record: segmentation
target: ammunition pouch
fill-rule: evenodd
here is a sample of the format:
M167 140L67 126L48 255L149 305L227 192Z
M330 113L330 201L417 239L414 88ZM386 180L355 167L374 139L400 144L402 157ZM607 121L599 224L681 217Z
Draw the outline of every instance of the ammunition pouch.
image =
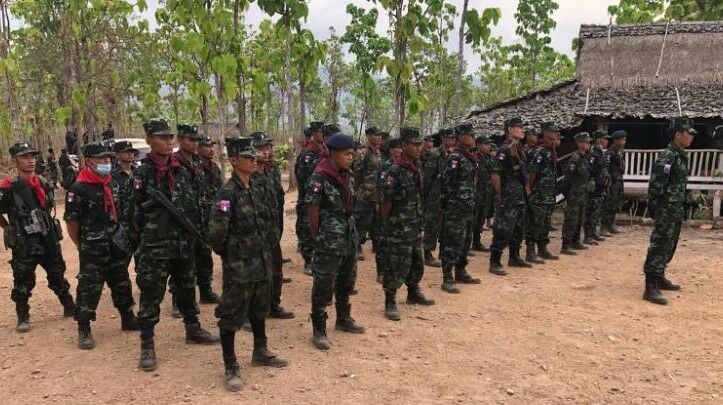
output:
M17 244L17 236L15 232L15 227L8 225L3 229L4 243L6 249L13 249Z

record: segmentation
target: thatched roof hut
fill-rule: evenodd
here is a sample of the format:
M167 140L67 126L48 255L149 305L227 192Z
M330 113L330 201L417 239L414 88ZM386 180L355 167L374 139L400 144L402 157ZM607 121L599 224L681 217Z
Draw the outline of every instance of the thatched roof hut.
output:
M649 120L661 126L660 120L682 115L692 117L703 126L702 130L709 130L723 119L723 21L708 22L666 23L609 26L581 25L577 78L572 80L473 112L468 118L480 131L492 134L501 134L504 117L519 113L528 123L537 124L547 120L554 120L563 128L571 131L580 128L587 130L620 126L633 121L639 126L642 121ZM656 127L655 134L662 130Z

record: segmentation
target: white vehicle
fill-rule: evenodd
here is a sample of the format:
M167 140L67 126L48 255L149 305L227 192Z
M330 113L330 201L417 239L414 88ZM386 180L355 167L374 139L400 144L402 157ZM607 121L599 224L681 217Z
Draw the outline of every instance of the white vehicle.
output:
M115 138L113 141L114 143L124 141L130 142L133 146L133 148L139 151L137 158L137 160L143 159L150 151L150 147L146 142L145 138Z

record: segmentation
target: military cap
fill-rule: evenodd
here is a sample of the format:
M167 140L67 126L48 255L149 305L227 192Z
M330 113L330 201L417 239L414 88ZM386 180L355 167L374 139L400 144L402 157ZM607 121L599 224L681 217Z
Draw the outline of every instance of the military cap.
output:
M366 128L365 133L366 136L377 135L381 133L380 129L374 126Z
M579 133L578 133L574 136L574 140L577 142L591 142L591 138L588 132L581 132Z
M231 138L226 138L225 143L227 151L229 157L237 157L256 158L256 152L252 145L253 143L253 138L249 137L229 137Z
M208 146L212 146L216 144L217 142L212 140L210 137L203 135L199 141L199 146L203 146L207 147Z
M388 141L388 148L392 149L393 148L401 148L401 139L397 138L393 138Z
M114 156L110 149L106 146L99 142L91 142L84 145L82 153L84 157L100 158Z
M13 157L31 154L39 154L39 151L32 147L29 143L25 142L18 142L9 148L10 155Z
M198 129L196 125L182 124L177 124L177 138L184 138L182 137L188 138L192 140L200 140L202 136L198 133Z
M383 140L385 140L389 139L390 135L389 132L381 131L379 133Z
M549 121L550 122L545 122L541 124L541 129L542 131L553 132L560 132L560 128L553 122Z
M273 141L266 132L260 131L253 133L249 135L253 140L253 146L256 147L270 145L274 144L273 143Z
M627 137L627 132L624 130L616 130L618 131L614 131L611 136L611 139L622 139Z
M490 146L492 151L497 151L499 148L497 144L495 143L491 143Z
M337 150L354 149L354 139L347 135L340 133L335 133L326 141L326 145L329 150Z
M362 146L361 142L360 142L357 140L355 140L354 143L354 149L360 149Z
M444 128L439 131L440 136L443 138L453 138L455 137L455 133L453 129L449 128Z
M421 137L419 129L414 127L401 127L400 130L400 141L403 143L422 143L425 141Z
M454 128L454 132L456 136L464 135L469 134L473 134L474 130L473 126L468 123L464 123L459 125Z
M516 126L520 125L524 125L524 123L521 117L517 116L513 116L504 121L504 125L505 129Z
M174 135L168 123L165 119L161 118L152 118L143 124L144 130L147 136L172 136Z
M334 123L330 124L324 124L322 132L326 135L332 135L340 132L340 129L338 125Z
M432 134L424 137L423 140L426 142L433 142L435 140L435 136L436 135Z
M112 152L118 153L127 152L139 152L133 146L133 144L129 141L116 141L112 146Z
M689 118L685 117L679 117L671 119L670 126L675 132L682 132L687 131L691 133L695 134L698 132L692 132L689 130L693 129L693 123Z
M537 129L535 127L531 126L527 127L526 127L524 131L525 135L528 135L532 134L537 135L538 133Z
M593 140L600 138L607 138L608 135L607 131L601 130L597 130L593 132L592 137Z
M303 131L305 138L309 138L312 134L313 132L311 128L305 128Z
M476 140L476 144L490 144L491 142L491 140L486 136L481 136L483 135L476 137L475 142Z
M310 130L310 134L314 132L323 132L323 131L325 124L323 121L311 121L308 129Z

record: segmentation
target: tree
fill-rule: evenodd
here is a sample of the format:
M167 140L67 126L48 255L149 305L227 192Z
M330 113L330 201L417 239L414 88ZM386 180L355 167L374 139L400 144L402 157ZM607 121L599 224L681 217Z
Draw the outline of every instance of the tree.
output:
M523 82L525 87L528 91L536 88L541 71L544 67L542 61L546 55L554 52L550 45L551 41L550 32L556 27L556 23L551 14L560 7L554 0L530 0L519 2L515 15L518 25L515 32L522 40L522 44L511 45L512 55L512 63L524 77Z
M720 20L723 16L723 3L719 0L620 0L619 4L609 6L608 11L617 24L621 24L650 23L662 20L693 21Z
M19 129L19 112L16 97L15 81L17 70L17 66L11 55L11 31L8 5L10 0L0 0L0 72L2 72L4 83L5 100L9 113L9 117L0 116L0 125L5 133L9 132L10 136L13 141L18 141ZM7 125L8 121L10 125ZM7 149L3 147L3 150Z

